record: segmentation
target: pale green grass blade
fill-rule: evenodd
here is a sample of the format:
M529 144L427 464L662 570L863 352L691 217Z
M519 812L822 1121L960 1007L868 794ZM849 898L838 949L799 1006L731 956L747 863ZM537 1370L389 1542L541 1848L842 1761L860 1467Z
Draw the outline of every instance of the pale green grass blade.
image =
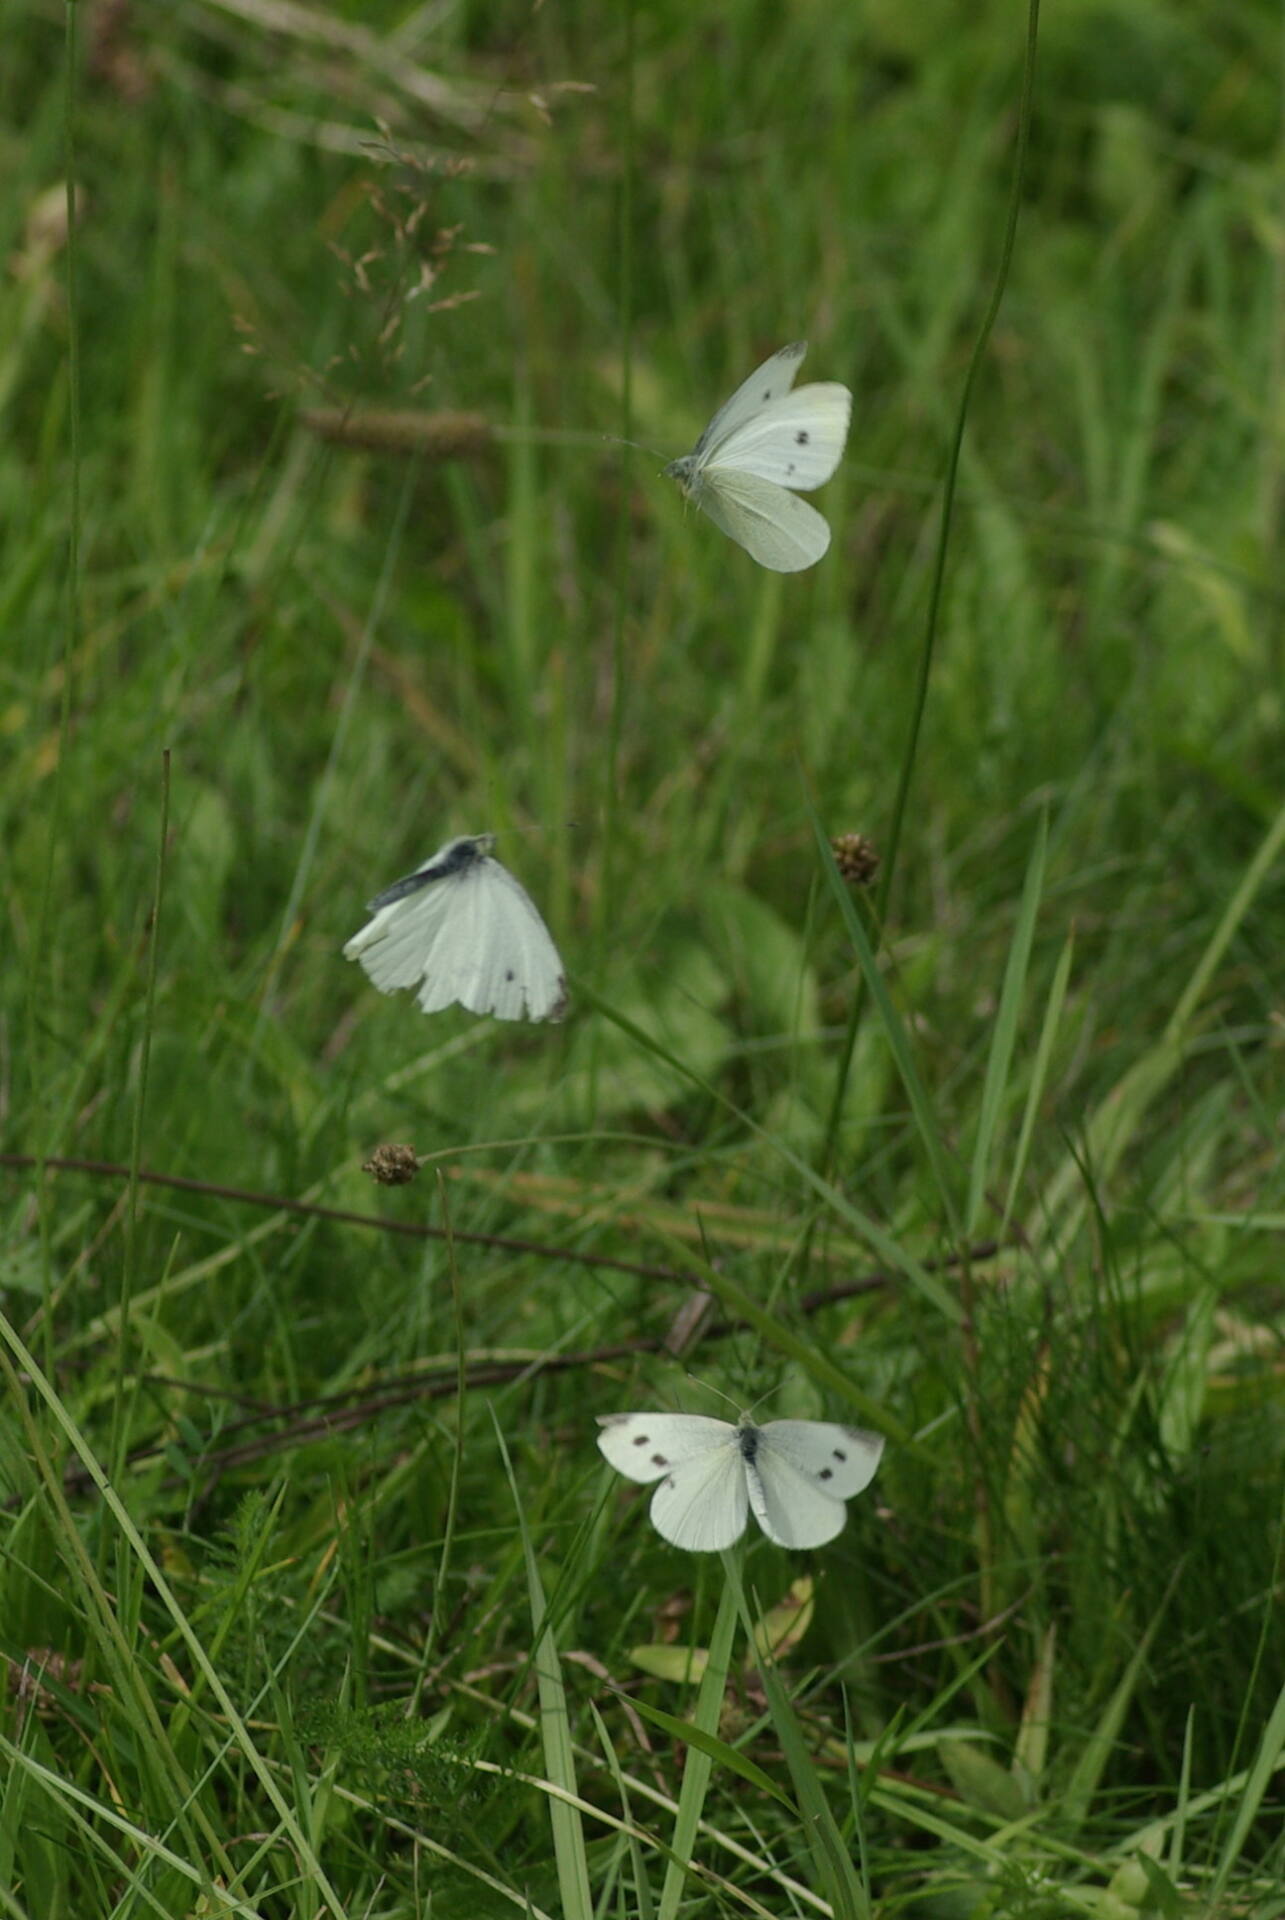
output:
M735 1821L737 1832L725 1831L705 1816L698 1829L704 1851L701 1857L702 1878L721 1885L731 1885L709 1864L712 1852L727 1856L732 1862L749 1869L756 1880L768 1879L781 1898L825 1915L827 1903L808 1886L775 1864L767 1852L747 1846L739 1835L739 1820ZM678 1817L679 1801L659 1789L649 1775L636 1771L627 1777L627 1787L641 1805L654 1808L672 1824ZM582 1801L582 1811L618 1831L623 1831L625 1823L604 1812L601 1806ZM504 1717L534 1732L536 1717L508 1705L503 1710ZM665 1858L673 1857L673 1850L653 1833L646 1836L648 1845ZM479 1771L511 1778L511 1769L478 1761ZM597 1751L581 1748L579 1752L586 1765L602 1767L603 1763ZM462 1689L494 1712L497 1703ZM529 1783L548 1791L550 1783L531 1779ZM934 1741L926 1738L918 1746L927 1749ZM736 1897L747 1899L743 1888ZM756 1902L753 1911L760 1911Z
M1209 1893L1209 1910L1216 1912L1239 1862L1251 1829L1260 1812L1274 1777L1285 1764L1285 1687L1283 1687L1263 1733L1257 1753L1248 1771L1232 1825L1223 1848Z
M1088 1818L1105 1769L1113 1754L1127 1713L1136 1693L1152 1646L1173 1588L1172 1582L1168 1594L1149 1623L1095 1725L1085 1741L1061 1796L1059 1812L1067 1829L1073 1836L1083 1827Z
M130 1330L129 1306L136 1280L140 1198L138 1175L142 1160L150 1056L154 1029L159 948L165 900L166 856L170 800L170 756L167 749L162 756L157 858L148 943L141 1047L131 1126L129 1183L126 1198L126 1222L121 1295L122 1328ZM117 1347L116 1388L113 1398L113 1429L108 1450L108 1471L113 1479L120 1479L124 1463L124 1432L131 1401L126 1386L130 1339L122 1337Z
M1197 1010L1230 945L1277 865L1285 848L1285 804L1283 804L1249 863L1168 1022L1164 1039L1172 1046L1181 1046L1186 1040Z
M657 1920L678 1920L689 1875L689 1865L695 1856L699 1830L714 1764L710 1752L688 1745L685 1755L682 1784L668 1863L657 1910ZM719 1610L709 1642L707 1665L698 1693L692 1722L712 1740L717 1740L735 1633L738 1606L731 1581L725 1581L720 1597Z
M235 1745L258 1782L290 1842L301 1866L329 1905L335 1920L342 1920L343 1907L295 1813L287 1801L233 1699L132 1518L76 1425L67 1415L61 1401L6 1318L0 1317L0 1336L28 1378L65 1439L86 1470L138 1568L156 1594L193 1663L226 1718ZM46 1486L57 1507L62 1506L62 1524L69 1553L80 1559L82 1577L92 1583L94 1577L56 1482L46 1473ZM152 1735L163 1753L169 1747L153 1709L149 1714ZM114 1613L103 1595L102 1618L114 1626ZM223 1852L212 1832L207 1836L217 1855ZM17 1401L22 1398L11 1375L9 1383ZM171 1753L167 1762L177 1778L178 1768ZM130 1650L122 1645L120 1650L128 1666ZM224 1862L224 1869L231 1878L230 1863Z
M1107 1179L1139 1137L1151 1108L1182 1066L1200 1004L1227 950L1285 850L1285 809L1282 805L1246 869L1170 1016L1161 1040L1128 1069L1089 1118L1086 1127L1088 1159L1100 1179ZM1058 1243L1064 1246L1083 1221L1082 1176L1077 1162L1067 1161L1047 1190L1042 1210L1046 1217L1060 1220Z
M1196 1442L1206 1408L1210 1349L1215 1331L1215 1321L1220 1295L1210 1286L1191 1300L1181 1327L1175 1330L1156 1393L1156 1416L1159 1436L1170 1459L1186 1459Z
M1281 1689L1269 1716L1256 1755L1246 1776L1231 1830L1227 1836L1216 1872L1211 1907L1216 1906L1219 1895L1227 1890L1247 1838L1275 1774L1285 1766L1285 1688ZM1256 1670L1269 1658L1274 1644L1275 1611L1281 1586L1281 1573L1285 1558L1285 1514L1278 1520L1272 1580L1263 1610L1262 1625L1255 1648L1254 1663Z
M1074 951L1074 935L1068 935L1058 959L1049 993L1037 1047L1018 1139L1014 1153L1001 1224L1001 1233L1006 1232L1013 1213L1016 1197L1028 1159L1047 1079L1052 1052L1060 1027Z
M1188 1711L1184 1733L1182 1767L1168 1853L1168 1867L1171 1880L1179 1881L1185 1870L1186 1855L1185 1849L1187 1813L1190 1802L1191 1773L1195 1708Z
M270 953L259 993L251 1055L270 1010L278 976L316 863L322 830L332 809L332 798L365 675L370 651L385 614L389 588L395 572L413 494L414 464L407 471L385 551L384 565L362 629L331 740L327 761L316 787L276 940Z
M868 1920L871 1910L867 1889L856 1869L821 1783L820 1774L773 1658L756 1638L753 1620L741 1582L739 1566L730 1552L724 1555L729 1593L733 1594L764 1690L772 1722L781 1744L791 1779L818 1889L824 1893L835 1920Z
M638 1920L653 1920L654 1906L641 1843L631 1806L630 1785L607 1727L593 1701L589 1705L599 1743L619 1796L623 1818L628 1825L627 1844L633 1878L634 1899L636 1904Z
M987 1189L991 1176L991 1157L1004 1104L1017 1036L1034 932L1043 894L1047 845L1047 821L1041 820L1030 862L1016 920L992 1036L971 1163L963 1230L965 1240L975 1237L987 1202Z
M261 1910L225 1887L213 1892L207 1875L157 1837L114 1808L0 1737L0 1752L6 1755L14 1778L37 1784L54 1800L71 1813L83 1845L101 1851L126 1884L132 1884L141 1903L164 1918L166 1910L157 1903L139 1876L138 1860L163 1864L191 1885L196 1896L219 1900L219 1913L261 1920ZM133 1864L109 1849L100 1829L105 1825L126 1839Z
M494 1421L496 1439L512 1489L522 1544L534 1648L533 1661L540 1705L540 1733L548 1781L557 1791L547 1795L555 1858L564 1920L593 1920L594 1905L591 1893L583 1827L578 1806L578 1787L567 1697L562 1675L558 1646L513 1469L498 1421Z
M1046 1769L1053 1717L1054 1677L1056 1658L1057 1628L1055 1621L1046 1629L1038 1647L1014 1748L1014 1766L1024 1771L1037 1788Z
M735 1773L761 1793L778 1798L785 1806L791 1804L767 1774L738 1750L697 1724L668 1713L642 1700L634 1700L631 1705L641 1718L652 1724L672 1738L695 1748L722 1767Z

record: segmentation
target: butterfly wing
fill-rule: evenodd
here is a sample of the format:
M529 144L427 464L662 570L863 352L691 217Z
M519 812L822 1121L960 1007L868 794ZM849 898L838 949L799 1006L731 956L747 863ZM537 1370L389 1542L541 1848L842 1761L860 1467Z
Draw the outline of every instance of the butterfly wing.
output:
M460 836L448 841L414 871L383 890L368 903L368 911L373 912L422 890L431 884L458 875L490 854L496 837L488 833L474 836Z
M657 1531L672 1544L693 1551L715 1551L732 1544L744 1530L748 1516L748 1490L736 1426L705 1416L633 1413L599 1417L598 1446L610 1463L628 1478L643 1483L660 1480L648 1511Z
M506 1019L558 1020L566 1007L566 984L561 960L540 916L520 883L486 852L490 836L451 841L418 872L394 884L371 903L375 916L344 948L345 957L359 960L374 985L385 992L418 985L417 1004L428 1014L458 1003L474 1013Z
M557 1020L566 1008L566 983L560 956L532 900L514 876L498 862L487 857L459 878L459 900L438 943L439 985L426 973L418 1004L427 1012L456 1000L472 1012L508 1020Z
M687 1461L700 1458L733 1439L737 1429L727 1422L710 1417L659 1412L599 1415L598 1448L613 1467L630 1479L643 1484L653 1482Z
M846 444L853 399L848 389L839 383L812 383L770 402L726 435L701 463L703 477L730 469L740 474L757 476L795 490L810 491L826 482L836 469Z
M787 394L792 386L807 350L807 342L794 342L780 349L751 374L716 412L698 440L690 458L699 464L713 456L726 440L764 408Z
M417 984L431 960L450 909L450 891L448 883L435 883L398 896L382 905L372 901L375 916L343 946L344 957L359 961L371 982L385 994Z
M866 1488L876 1471L883 1448L883 1437L862 1430L826 1422L776 1421L758 1430L759 1443L747 1468L750 1504L766 1535L778 1544L793 1548L816 1547L836 1537L846 1522L845 1501Z
M730 1437L712 1451L674 1467L657 1488L650 1505L650 1517L658 1532L671 1544L690 1551L718 1551L731 1546L743 1533L748 1520L749 1488L741 1452L733 1429Z
M689 493L699 508L760 564L772 571L793 572L811 566L827 552L831 537L829 525L818 511L782 486L757 476L717 470L693 478Z

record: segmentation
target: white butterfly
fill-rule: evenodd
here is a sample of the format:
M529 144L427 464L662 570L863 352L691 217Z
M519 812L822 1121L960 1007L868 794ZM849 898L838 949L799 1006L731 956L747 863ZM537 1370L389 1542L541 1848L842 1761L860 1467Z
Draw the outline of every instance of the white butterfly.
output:
M472 1012L504 1019L559 1020L566 1010L567 992L562 961L542 918L520 883L490 853L495 837L487 834L449 840L420 869L378 894L367 907L375 917L343 947L345 957L359 960L374 985L384 992L418 985L417 1003L424 1012L437 1012L456 1002Z
M691 453L668 464L665 474L678 480L686 496L766 569L788 573L810 567L827 551L831 536L826 519L789 489L810 491L830 479L843 453L853 400L850 391L839 383L813 383L790 391L806 350L806 341L785 346L756 370L715 414Z
M628 1413L599 1417L598 1446L612 1466L637 1483L661 1482L651 1500L650 1517L659 1534L673 1545L692 1550L713 1551L729 1547L744 1531L751 1508L765 1534L782 1547L816 1547L836 1537L846 1523L845 1501L866 1488L876 1471L884 1443L881 1436L852 1427L823 1422L780 1420L757 1426L744 1414L736 1425L715 1418L661 1413Z

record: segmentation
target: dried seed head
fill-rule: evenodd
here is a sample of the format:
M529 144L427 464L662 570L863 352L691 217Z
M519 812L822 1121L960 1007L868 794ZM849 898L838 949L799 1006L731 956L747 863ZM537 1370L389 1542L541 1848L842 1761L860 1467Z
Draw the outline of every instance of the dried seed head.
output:
M414 1147L408 1144L385 1143L375 1148L361 1168L378 1183L391 1186L407 1184L415 1179L419 1170L419 1161Z
M859 833L848 833L833 837L830 843L840 875L854 885L868 885L878 871L881 857L871 840Z

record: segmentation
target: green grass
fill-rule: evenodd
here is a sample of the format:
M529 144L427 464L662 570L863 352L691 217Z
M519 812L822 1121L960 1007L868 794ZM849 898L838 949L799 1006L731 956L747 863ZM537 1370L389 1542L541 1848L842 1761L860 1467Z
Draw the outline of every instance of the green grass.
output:
M972 391L921 735L910 757L949 447L1001 257L1016 151L1024 24L1009 8L767 6L412 10L377 1L283 16L193 1L86 11L25 4L6 9L0 80L0 680L2 1309L0 1914L6 1918L615 1915L1195 1916L1285 1913L1282 1436L1282 570L1283 87L1278 11L1111 3L1046 11L1012 273ZM796 1557L750 1537L727 1565L670 1550L594 1448L594 1414L650 1404L715 1409L706 1387L777 1412L875 1423L889 1438L878 1476L833 1547ZM339 953L371 894L455 832L490 830L549 918L573 978L564 1028L512 1028L380 997ZM760 572L658 474L759 357L806 336L809 376L853 387L849 457L818 500L836 533L825 562L788 580ZM350 436L373 409L467 410L485 423L462 454L373 450ZM845 892L822 849L832 833L889 841L902 779L909 795L887 895ZM360 1166L379 1141L411 1141L425 1162L415 1185L378 1189ZM679 1360L663 1341L696 1287L715 1294L714 1326ZM58 221L70 139L85 196L72 247ZM749 1633L808 1574L804 1620ZM348 440L307 424L318 406L348 414Z

